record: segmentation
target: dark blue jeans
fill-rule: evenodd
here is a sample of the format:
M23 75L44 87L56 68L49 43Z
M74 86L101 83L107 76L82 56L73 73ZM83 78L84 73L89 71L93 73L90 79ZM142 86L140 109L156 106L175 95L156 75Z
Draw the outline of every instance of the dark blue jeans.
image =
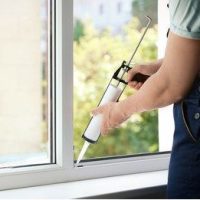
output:
M200 79L195 81L192 89L185 99L178 103L174 104L174 114L175 128L173 144L169 168L168 182L167 191L167 198L200 198Z

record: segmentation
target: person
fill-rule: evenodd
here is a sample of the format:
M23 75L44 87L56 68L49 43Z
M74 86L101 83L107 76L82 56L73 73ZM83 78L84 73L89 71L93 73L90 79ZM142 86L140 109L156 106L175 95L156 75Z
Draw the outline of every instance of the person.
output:
M169 4L170 18L170 29L164 58L155 62L150 64L138 65L131 69L128 74L128 85L133 88L137 89L136 93L122 101L116 102L111 102L97 108L92 111L93 115L102 114L101 134L107 135L110 129L118 126L136 112L142 112L163 107L174 103L174 115L175 127L174 136L169 168L167 192L168 198L200 198L200 11L200 0L171 0ZM137 72L150 76L144 83L131 81L134 76Z

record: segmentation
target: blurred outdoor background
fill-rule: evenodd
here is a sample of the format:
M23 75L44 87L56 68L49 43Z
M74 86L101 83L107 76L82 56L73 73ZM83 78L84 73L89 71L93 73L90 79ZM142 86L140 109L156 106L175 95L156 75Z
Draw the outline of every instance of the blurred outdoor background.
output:
M148 32L134 59L135 63L147 63L157 59L157 41L158 37L157 24L158 23L157 10L158 4L157 0L91 0L75 0L74 3L74 139L75 159L76 159L82 147L84 141L81 137L90 119L90 113L92 109L96 107L113 74L124 60L128 61L142 34L146 23L145 15L149 15L153 19L151 27ZM105 137L100 137L98 143L90 146L86 153L85 158L95 158L111 156L131 155L143 153L153 153L158 152L158 111L152 111L139 114L135 114L125 123L119 128L112 130L110 135ZM121 99L134 93L135 91L127 87L127 88Z

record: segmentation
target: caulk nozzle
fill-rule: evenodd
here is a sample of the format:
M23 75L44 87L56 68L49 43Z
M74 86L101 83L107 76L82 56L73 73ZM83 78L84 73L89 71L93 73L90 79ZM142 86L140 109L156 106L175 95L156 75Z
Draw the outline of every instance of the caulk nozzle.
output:
M77 168L78 165L81 160L82 159L78 158L76 163L75 165Z
M82 159L83 158L86 151L90 144L89 142L85 141L85 142L79 155L77 161L75 165L77 167L79 163Z

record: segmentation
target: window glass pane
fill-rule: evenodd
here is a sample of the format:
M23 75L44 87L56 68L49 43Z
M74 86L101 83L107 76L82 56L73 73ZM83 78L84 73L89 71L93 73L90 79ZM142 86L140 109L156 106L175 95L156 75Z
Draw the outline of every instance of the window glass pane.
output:
M50 162L49 142L48 123L48 118L49 112L48 108L49 102L48 103L49 71L49 61L48 53L49 49L48 26L49 20L48 14L49 0L0 0L0 167L46 163Z
M157 25L158 21L157 16L157 0L125 0L121 1L111 0L107 1L103 0L75 0L74 3L74 135L75 157L76 160L84 142L81 137L90 119L90 111L97 106L113 74L121 64L123 60L128 61L142 34L143 28L146 24L145 15L149 15L153 19L151 27L146 36L135 57L134 62L141 63L150 62L157 59L157 40L158 36ZM98 143L90 146L85 155L85 159L112 156L117 156L132 155L144 153L159 153L158 113L157 110L133 115L127 122L122 124L120 128L112 130L110 135L105 137L100 137ZM122 99L129 95L133 94L135 91L127 87L121 98Z

